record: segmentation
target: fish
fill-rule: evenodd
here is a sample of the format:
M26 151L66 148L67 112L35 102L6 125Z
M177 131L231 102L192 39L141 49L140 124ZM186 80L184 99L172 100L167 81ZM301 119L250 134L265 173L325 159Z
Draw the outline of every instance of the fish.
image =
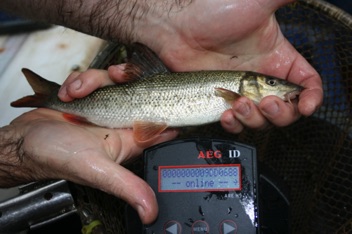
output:
M107 86L97 89L88 96L68 102L62 102L57 95L60 88L59 84L45 79L29 69L23 68L22 71L35 94L23 97L11 103L11 107L41 107L53 109L64 113L65 117L73 122L84 122L107 128L132 128L135 140L139 142L144 142L154 138L168 128L176 128L188 126L196 126L219 121L222 113L231 107L231 102L242 96L246 96L257 104L266 96L274 95L287 102L297 97L303 88L286 80L250 71L216 70L206 70L182 72L171 72L162 62L152 50L141 44L134 44L134 51L127 63L125 71L131 81L125 83Z

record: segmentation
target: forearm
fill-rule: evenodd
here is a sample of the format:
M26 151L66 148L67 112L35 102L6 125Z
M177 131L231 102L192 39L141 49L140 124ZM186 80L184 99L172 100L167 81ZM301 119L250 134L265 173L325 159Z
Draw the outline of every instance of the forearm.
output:
M133 23L128 20L128 18L133 18L139 9L133 7L135 1L103 0L59 0L55 1L45 0L29 0L25 1L17 0L4 0L0 3L0 7L7 11L32 19L43 21L59 25L63 25L70 28L92 35L107 39L117 38L123 41L127 41L133 39L133 34L131 28Z
M27 181L31 177L31 173L25 168L27 167L22 167L23 160L25 155L22 147L23 143L23 137L19 133L13 126L10 125L0 128L0 187L9 187L20 184L25 181L22 179L28 177Z
M167 15L173 4L177 4L171 1L157 0L148 1L142 0L54 0L28 0L24 1L20 0L2 0L0 4L0 9L25 17L37 20L65 26L85 33L109 40L120 41L126 43L134 42L139 40L138 34L145 25L156 21L155 18L159 18ZM157 20L161 25L164 20Z

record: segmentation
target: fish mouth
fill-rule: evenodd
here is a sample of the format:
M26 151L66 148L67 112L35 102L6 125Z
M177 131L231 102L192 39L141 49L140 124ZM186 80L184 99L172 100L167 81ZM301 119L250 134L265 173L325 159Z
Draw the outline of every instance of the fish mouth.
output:
M284 97L284 101L292 102L291 101L291 100L297 98L301 92L302 91L295 90L297 91L292 91L285 94Z

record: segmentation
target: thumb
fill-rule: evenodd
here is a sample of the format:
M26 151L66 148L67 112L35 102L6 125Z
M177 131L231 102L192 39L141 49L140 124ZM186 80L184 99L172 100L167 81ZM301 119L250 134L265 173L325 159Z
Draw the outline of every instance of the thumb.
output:
M297 0L278 0L274 1L270 0L258 0L259 4L261 4L263 6L269 7L266 9L269 9L274 12L275 11L279 8L283 6L296 1Z
M70 180L96 188L120 198L132 206L138 213L142 222L147 225L156 219L158 212L158 207L155 195L153 191L145 181L127 169L111 160L100 158L98 161L96 157L90 161L85 160L85 166L89 167L83 170L84 165L80 164L80 178L70 178Z
M158 206L155 194L149 185L142 179L134 174L123 167L119 166L120 167L119 174L124 174L123 178L122 176L123 181L115 181L116 187L112 185L112 189L111 193L127 202L129 204L137 211L142 223L149 224L153 222L156 218L158 214Z
M97 89L105 86L115 84L109 77L107 71L103 70L93 69L89 69L86 71L81 73L75 72L70 75L64 82L60 88L58 95L61 100L65 102L71 101L77 98L82 98L88 95Z

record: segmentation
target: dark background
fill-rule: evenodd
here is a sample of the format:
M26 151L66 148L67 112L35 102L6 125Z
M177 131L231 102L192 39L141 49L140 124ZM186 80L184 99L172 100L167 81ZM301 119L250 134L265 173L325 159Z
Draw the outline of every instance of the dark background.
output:
M335 5L340 8L344 10L350 14L352 14L352 1L350 0L327 0L327 2L328 2Z

